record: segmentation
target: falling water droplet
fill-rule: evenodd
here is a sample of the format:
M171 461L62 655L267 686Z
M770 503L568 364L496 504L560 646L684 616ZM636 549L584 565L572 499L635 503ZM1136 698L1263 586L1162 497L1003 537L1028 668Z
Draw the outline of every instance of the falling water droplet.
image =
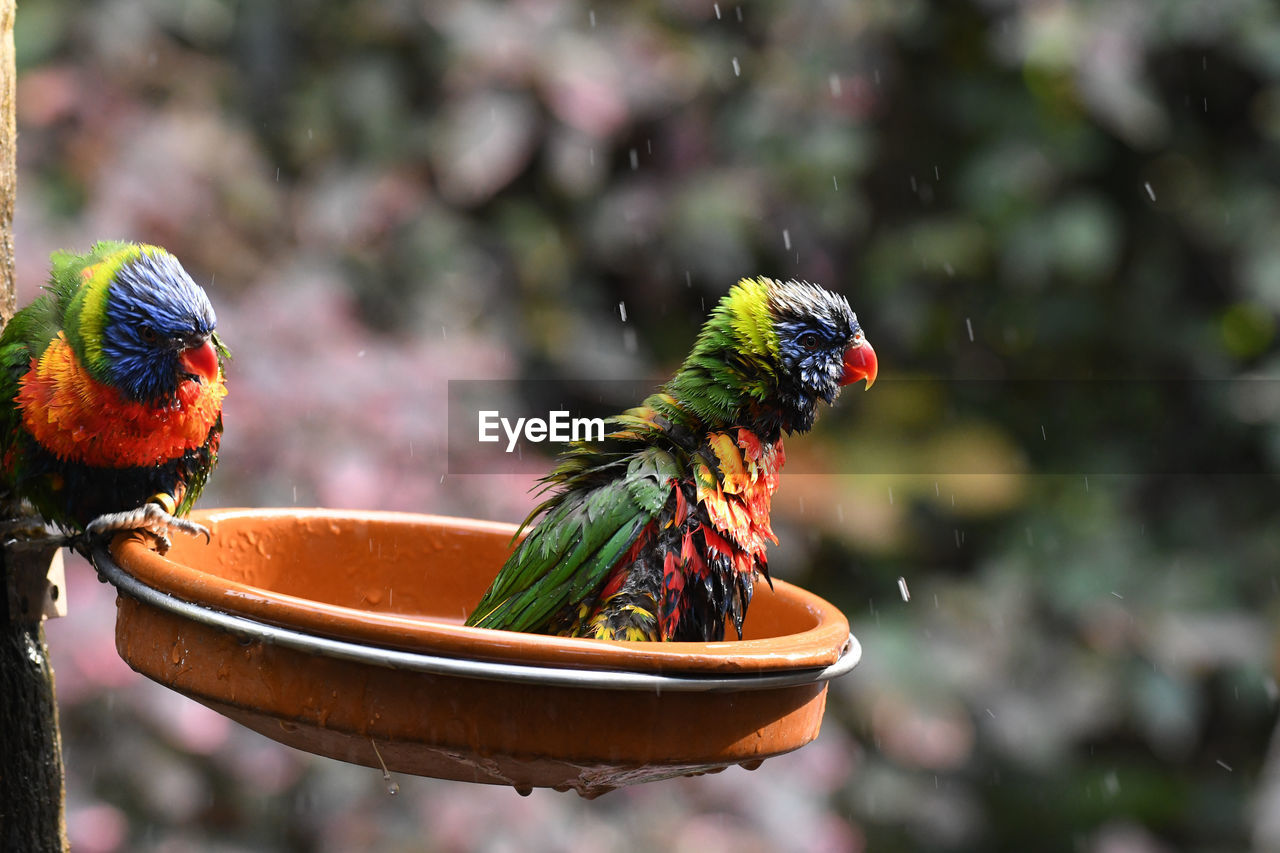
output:
M785 249L789 251L791 248L791 241L790 237L789 230L784 228L782 233L784 242Z
M910 595L905 578L906 577L900 576L897 581L901 597L904 602L910 602Z
M1144 182L1144 187L1152 202L1156 200L1156 195L1153 188L1149 182Z
M638 153L637 149L633 148L629 151L630 157L630 164L633 171L638 169L639 164L638 157Z
M398 784L393 780L379 751L374 740L370 737L370 743L381 768L387 793L394 796L399 792Z
M628 317L625 302L621 301L618 304L618 308L622 322L627 322Z
M733 57L732 64L735 76L740 76L741 70L739 60L737 57Z
M715 3L713 6L715 16L717 20L721 20L721 10L719 4Z
M969 340L972 342L974 341L974 334L970 318L966 317L966 326L968 333Z

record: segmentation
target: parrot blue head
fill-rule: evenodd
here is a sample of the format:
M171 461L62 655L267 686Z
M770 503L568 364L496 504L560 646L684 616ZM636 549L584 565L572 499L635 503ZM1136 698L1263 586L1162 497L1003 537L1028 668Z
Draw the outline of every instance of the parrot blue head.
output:
M858 380L866 380L868 389L876 379L877 365L875 354L845 297L808 282L772 282L767 291L768 311L777 343L777 394L791 428L804 431L810 428L816 415L815 402L833 403L841 387Z
M845 298L808 282L782 281L762 277L742 280L725 295L707 320L688 359L666 387L707 424L747 424L771 441L780 431L805 432L813 425L818 401L833 403L841 387L861 379L874 384L878 368L875 353Z
M110 285L101 340L108 381L130 400L156 404L175 400L180 383L187 379L210 382L218 377L219 363L215 337L216 317L205 291L191 279L175 257L165 251L145 252L121 265Z

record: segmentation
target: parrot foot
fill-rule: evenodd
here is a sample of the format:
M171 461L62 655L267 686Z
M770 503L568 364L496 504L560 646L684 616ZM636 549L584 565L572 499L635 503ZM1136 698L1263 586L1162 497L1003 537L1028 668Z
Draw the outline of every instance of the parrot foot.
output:
M85 529L86 534L92 536L121 531L142 530L151 534L156 540L158 553L163 555L171 548L171 541L168 534L171 529L193 536L203 535L207 542L211 541L210 531L202 525L173 515L156 503L150 502L134 510L105 514L94 519Z

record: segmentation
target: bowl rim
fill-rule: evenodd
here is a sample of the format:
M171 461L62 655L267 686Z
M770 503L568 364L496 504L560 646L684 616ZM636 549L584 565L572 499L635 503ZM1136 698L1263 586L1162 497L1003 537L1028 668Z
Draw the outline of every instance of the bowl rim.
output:
M735 692L785 688L828 681L848 673L861 659L861 645L851 633L835 664L822 668L795 669L761 674L739 673L696 675L536 666L475 659L445 657L406 650L363 645L335 638L316 636L281 626L267 624L186 601L146 585L125 571L104 547L93 551L94 562L106 580L120 591L143 604L233 634L311 654L392 669L483 680L567 688L657 692Z
M710 643L631 642L549 636L471 627L429 617L364 610L296 596L234 581L172 560L155 552L147 535L136 532L117 534L108 547L94 551L100 570L109 563L137 582L175 601L307 637L318 646L323 641L456 661L485 662L547 669L611 671L625 673L747 674L754 679L768 673L825 670L848 660L851 636L847 619L834 605L793 584L775 579L772 594L790 598L808 610L817 623L810 629L791 635ZM230 508L198 510L190 518L214 529L220 521L255 520L259 522L323 520L348 523L371 522L453 529L512 537L519 526L506 523L419 513L311 508Z

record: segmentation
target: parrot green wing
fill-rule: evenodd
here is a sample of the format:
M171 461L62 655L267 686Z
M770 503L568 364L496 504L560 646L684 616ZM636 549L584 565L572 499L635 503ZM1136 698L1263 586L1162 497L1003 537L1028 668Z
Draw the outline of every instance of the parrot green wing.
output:
M467 622L471 626L520 631L537 631L565 609L576 606L595 593L645 528L665 507L679 472L677 460L665 450L651 447L607 465L622 475L590 486L563 490L534 511L542 516L527 537L516 548Z
M0 334L0 446L7 450L12 445L14 433L22 421L15 402L18 393L22 376L28 371L32 358L40 356L59 331L60 316L55 295L47 293L13 316Z
M104 241L97 243L87 255L60 251L52 253L50 281L43 294L13 316L0 333L0 428L7 437L20 420L14 402L22 376L28 371L32 358L39 358L47 347L64 328L67 308L82 283L82 270L127 247L125 243Z
M108 256L127 248L128 244L118 242L104 241L96 244L89 254L79 254L63 251L54 252L51 258L51 277L45 293L15 315L0 333L0 361L4 374L0 381L0 398L7 402L12 400L9 383L14 382L13 393L17 392L16 381L28 368L30 358L41 356L48 345L63 329L68 305L81 286L83 270Z

